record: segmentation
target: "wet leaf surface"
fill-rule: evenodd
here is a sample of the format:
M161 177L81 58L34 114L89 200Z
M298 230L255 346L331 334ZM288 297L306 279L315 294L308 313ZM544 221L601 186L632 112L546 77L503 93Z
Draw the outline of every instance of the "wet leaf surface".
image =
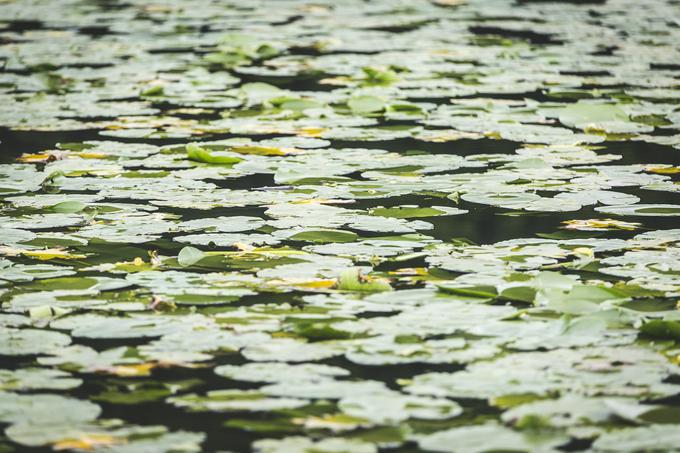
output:
M292 452L462 451L676 451L678 442L680 249L680 130L677 3L670 0L585 2L419 0L407 3L346 1L167 1L162 3L0 0L0 428L0 451L51 450L124 452L229 451Z

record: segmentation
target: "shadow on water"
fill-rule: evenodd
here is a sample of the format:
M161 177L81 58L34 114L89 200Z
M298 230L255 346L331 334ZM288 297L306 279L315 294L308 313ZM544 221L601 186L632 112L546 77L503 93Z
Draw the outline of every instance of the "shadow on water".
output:
M61 131L50 132L44 131L15 131L4 128L0 128L0 163L10 163L19 156L24 153L33 153L49 149L53 149L57 143L72 142L102 139L97 130Z

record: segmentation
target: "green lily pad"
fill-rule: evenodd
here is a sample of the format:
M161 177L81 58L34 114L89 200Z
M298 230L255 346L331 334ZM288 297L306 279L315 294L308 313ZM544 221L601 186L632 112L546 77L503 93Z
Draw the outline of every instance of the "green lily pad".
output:
M24 329L4 328L0 333L0 355L9 356L39 355L50 354L71 343L71 338L65 334L53 331L38 329Z
M386 103L383 99L375 96L366 95L364 96L358 96L350 99L347 104L353 113L362 115L374 113L382 111L385 107Z

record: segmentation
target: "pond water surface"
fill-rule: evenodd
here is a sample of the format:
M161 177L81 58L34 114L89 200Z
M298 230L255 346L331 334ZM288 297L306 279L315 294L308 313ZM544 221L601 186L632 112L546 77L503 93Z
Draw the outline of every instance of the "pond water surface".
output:
M680 45L680 4L677 0L568 2L479 0L358 1L185 1L0 0L0 452L53 450L123 452L233 451L296 452L675 451L680 441L680 311Z

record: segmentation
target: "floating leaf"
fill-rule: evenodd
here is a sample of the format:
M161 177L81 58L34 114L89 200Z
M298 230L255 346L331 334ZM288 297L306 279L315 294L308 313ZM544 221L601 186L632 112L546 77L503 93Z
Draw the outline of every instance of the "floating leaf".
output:
M181 267L188 267L193 265L200 261L207 256L205 253L193 247L187 246L181 249L178 255L177 260Z
M380 112L385 108L386 102L381 98L374 96L365 95L351 98L347 104L353 113L362 115Z
M607 206L594 208L597 211L609 214L627 216L625 215L636 216L680 216L680 205L664 204L639 204L635 205Z
M32 329L20 329L4 328L0 333L0 355L9 356L38 355L45 354L49 354L71 343L71 338L64 334L55 331Z
M188 159L193 161L211 164L234 164L243 160L240 158L228 155L223 155L212 153L205 149L195 144L188 144L186 147L187 155Z
M308 230L295 234L289 237L290 240L303 241L318 243L349 242L355 241L358 237L357 233L339 230Z
M346 291L375 292L390 291L393 289L385 279L379 279L363 276L358 269L347 269L340 274L337 286L339 290Z
M485 425L462 427L439 431L421 438L418 443L421 448L430 451L438 451L483 452L500 450L519 451L534 451L554 448L566 442L568 438L547 434L533 436L529 433L517 432L495 424L491 423Z
M628 115L622 109L615 105L605 104L599 104L580 102L568 105L559 111L559 121L567 126L576 127L585 127L590 124L612 121L628 121Z
M79 201L65 201L54 205L50 207L51 211L59 213L74 213L83 211L88 205L84 203Z

